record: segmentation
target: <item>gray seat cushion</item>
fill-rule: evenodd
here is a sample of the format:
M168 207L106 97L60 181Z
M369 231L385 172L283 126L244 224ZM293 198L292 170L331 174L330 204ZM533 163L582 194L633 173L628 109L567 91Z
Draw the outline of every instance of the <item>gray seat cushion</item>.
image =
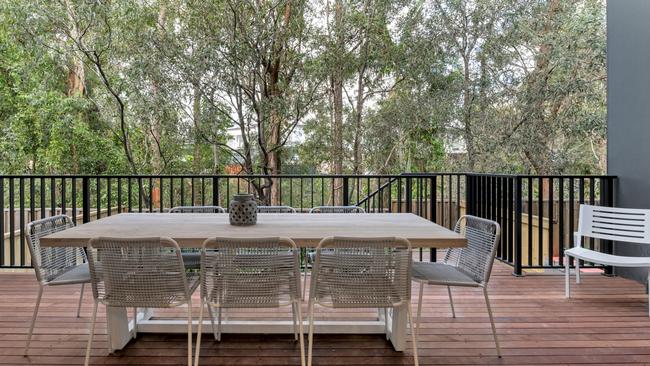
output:
M69 284L90 283L90 275L89 270L88 263L83 263L72 268L49 282L49 285L64 285Z
M430 263L422 262L414 262L412 269L412 280L421 281L434 285L463 286L474 287L478 287L479 283L474 280L469 276L461 271L457 267L446 264L434 262Z
M183 262L186 269L199 269L200 267L200 263L201 253L199 252L183 252L181 253Z

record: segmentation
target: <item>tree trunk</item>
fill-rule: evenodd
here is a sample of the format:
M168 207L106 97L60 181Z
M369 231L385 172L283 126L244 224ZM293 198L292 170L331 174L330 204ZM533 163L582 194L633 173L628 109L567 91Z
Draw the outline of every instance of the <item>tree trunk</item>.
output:
M200 173L202 165L201 162L200 148L201 122L201 95L199 83L200 82L196 81L193 86L193 113L194 131L193 135L194 139L193 144L193 169L195 173Z
M525 139L522 143L524 154L536 173L540 175L548 175L552 170L551 151L548 145L549 136L548 129L548 122L545 116L545 108L547 85L547 81L551 72L550 61L553 45L550 41L544 41L540 46L535 62L535 67L528 79L524 95L524 119L528 122L526 128ZM560 10L561 0L551 0L548 5L547 14L540 37L545 40L554 32L555 20Z
M333 96L333 112L334 114L332 132L333 136L332 155L333 160L332 164L333 170L333 174L338 175L343 174L343 64L342 56L344 51L344 38L342 26L343 6L340 0L335 1L335 20L334 31L336 39L335 50L335 60L333 70L331 77L331 85ZM335 189L334 202L335 205L341 205L343 201L341 192L342 182L341 178L336 178L334 182Z
M364 80L366 65L365 59L363 62L358 74L357 85L357 95L355 115L355 124L353 150L354 154L353 169L354 174L362 174L362 150L361 150L363 126L363 111L365 99L364 89L365 85ZM363 47L367 50L367 42Z

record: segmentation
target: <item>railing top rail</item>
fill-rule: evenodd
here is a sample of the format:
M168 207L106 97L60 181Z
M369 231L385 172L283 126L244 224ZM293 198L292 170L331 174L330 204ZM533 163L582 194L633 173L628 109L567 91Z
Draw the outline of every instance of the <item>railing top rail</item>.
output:
M389 178L412 177L427 177L445 175L462 175L465 173L419 173L397 174L279 174L275 175L255 174L161 174L138 174L134 175L130 174L100 175L80 174L82 175L62 174L0 174L0 178L137 178L218 178Z

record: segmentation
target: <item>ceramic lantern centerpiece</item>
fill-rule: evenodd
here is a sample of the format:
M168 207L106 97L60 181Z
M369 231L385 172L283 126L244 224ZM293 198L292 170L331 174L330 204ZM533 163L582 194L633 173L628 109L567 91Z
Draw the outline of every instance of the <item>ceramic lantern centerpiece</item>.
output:
M257 218L257 204L253 194L237 194L229 204L229 214L230 224L239 226L256 224Z

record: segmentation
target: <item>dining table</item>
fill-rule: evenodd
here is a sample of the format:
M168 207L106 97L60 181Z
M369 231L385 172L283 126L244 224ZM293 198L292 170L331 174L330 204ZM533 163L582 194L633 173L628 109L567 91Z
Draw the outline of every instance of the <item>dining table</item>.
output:
M45 236L40 240L43 247L86 247L90 239L96 237L136 238L141 237L169 237L176 241L181 248L200 248L205 239L217 237L250 238L269 237L289 237L301 248L315 248L322 239L333 236L354 237L400 237L409 240L413 248L450 248L467 246L466 239L461 235L420 216L410 213L321 214L293 213L259 213L256 225L242 226L230 225L228 214L121 213L109 216ZM316 320L313 332L324 334L385 334L397 351L404 351L407 337L407 311L402 306L385 313L379 310L374 320L333 319ZM280 333L293 334L293 324L291 320L227 319L222 322L222 333L240 333L257 334ZM126 308L106 307L108 346L111 351L120 350L131 340L135 323L128 316ZM142 333L187 333L187 319L156 317L154 309L137 309L137 332ZM209 320L204 320L204 332L210 332ZM198 320L194 319L192 324L195 331L198 327Z

